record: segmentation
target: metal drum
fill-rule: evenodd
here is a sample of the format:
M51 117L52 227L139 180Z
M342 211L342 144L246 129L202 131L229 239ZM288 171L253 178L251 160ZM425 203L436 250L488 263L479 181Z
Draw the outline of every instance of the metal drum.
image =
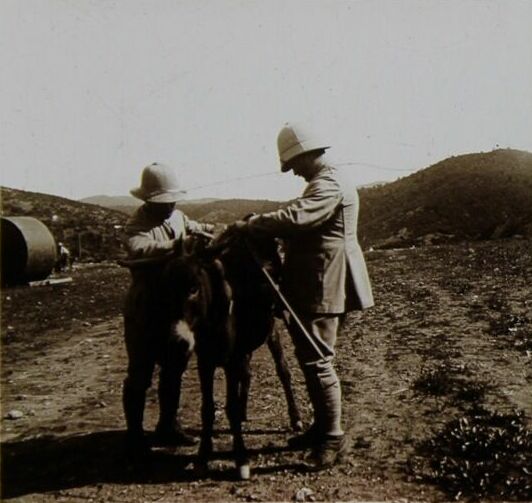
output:
M54 237L46 226L36 218L24 216L18 217L1 217L2 284L19 284L31 281L45 279L52 271L57 259L57 247Z

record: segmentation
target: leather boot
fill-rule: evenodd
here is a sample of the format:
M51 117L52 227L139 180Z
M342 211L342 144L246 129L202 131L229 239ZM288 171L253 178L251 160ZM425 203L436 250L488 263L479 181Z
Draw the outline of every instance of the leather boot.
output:
M299 435L294 436L289 438L287 442L288 446L292 449L297 450L302 450L316 447L320 442L322 435L317 426L314 422L306 431Z
M306 466L309 471L320 471L331 467L337 464L344 462L349 450L349 443L345 434L337 436L326 436L315 448L307 460Z
M134 460L137 460L146 457L149 453L149 447L144 435L143 424L143 420L146 394L144 390L140 390L132 389L126 381L123 388L123 408L126 421L127 430L126 434L125 447L126 455Z
M158 391L160 412L159 419L155 432L154 439L154 445L163 446L192 446L197 443L197 439L183 431L177 419L177 415L180 399L181 379L177 380L170 386L160 382Z

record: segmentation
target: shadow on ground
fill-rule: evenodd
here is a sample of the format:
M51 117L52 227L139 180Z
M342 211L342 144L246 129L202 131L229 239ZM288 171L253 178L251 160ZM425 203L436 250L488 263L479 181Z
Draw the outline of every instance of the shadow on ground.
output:
M49 435L36 437L15 442L9 442L1 444L2 478L2 498L12 498L34 493L42 493L105 483L126 484L156 484L174 482L189 482L197 479L192 467L196 448L188 449L190 453L184 454L173 449L167 450L155 450L147 463L133 465L127 462L123 454L124 432L115 430L64 437ZM234 480L234 472L229 469L221 471L217 470L209 472L208 477L214 480ZM269 446L262 449L250 449L251 455L281 452L286 448ZM213 459L230 459L230 452L216 452Z

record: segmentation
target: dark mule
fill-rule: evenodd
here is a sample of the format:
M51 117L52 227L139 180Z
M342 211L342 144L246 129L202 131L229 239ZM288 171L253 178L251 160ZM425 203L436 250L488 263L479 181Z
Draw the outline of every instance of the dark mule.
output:
M227 240L221 239L218 246L171 260L166 267L164 275L168 291L166 296L171 304L168 310L173 316L172 330L193 332L195 338L202 397L202 433L196 468L199 473L206 471L213 449L212 439L215 411L213 392L214 373L217 367L223 367L226 377L226 411L233 437L233 454L240 478L249 479L249 461L242 434L242 423L245 419L250 381L250 363L252 352L266 342L274 358L277 372L284 386L292 428L299 430L302 426L301 418L296 405L291 385L291 379L278 334L274 327L274 296L246 242L234 240L229 236ZM261 262L274 278L278 278L281 265L275 242L270 240L252 245L258 251Z

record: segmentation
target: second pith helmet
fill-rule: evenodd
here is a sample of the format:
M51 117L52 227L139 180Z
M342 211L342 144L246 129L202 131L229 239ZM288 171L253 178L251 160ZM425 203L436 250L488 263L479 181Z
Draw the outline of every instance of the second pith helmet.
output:
M327 149L331 147L319 141L310 133L298 125L286 123L278 135L277 142L279 157L281 164L281 171L285 172L289 170L287 163L292 159L304 153L312 151Z
M183 199L185 192L180 185L174 170L168 166L158 163L154 163L142 169L141 184L138 188L131 189L130 193L134 196L146 202L165 203L171 203Z

